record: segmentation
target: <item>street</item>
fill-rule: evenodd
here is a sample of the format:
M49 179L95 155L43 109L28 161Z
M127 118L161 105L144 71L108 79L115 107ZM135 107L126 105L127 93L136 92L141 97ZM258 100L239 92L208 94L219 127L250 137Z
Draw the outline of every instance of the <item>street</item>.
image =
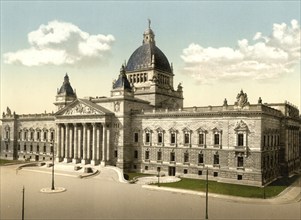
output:
M100 175L92 178L82 179L76 177L57 175L55 177L55 186L60 186L66 188L67 192L49 194L40 192L40 189L51 186L51 175L48 173L32 172L25 169L16 172L16 166L7 166L5 167L0 167L1 177L0 219L21 219L22 191L23 184L25 188L25 219L204 219L205 215L205 198L200 196L161 191L154 191L142 188L141 185L120 183L115 180L117 178L104 178ZM228 201L216 198L209 198L209 219L300 219L301 202L278 205L246 204Z

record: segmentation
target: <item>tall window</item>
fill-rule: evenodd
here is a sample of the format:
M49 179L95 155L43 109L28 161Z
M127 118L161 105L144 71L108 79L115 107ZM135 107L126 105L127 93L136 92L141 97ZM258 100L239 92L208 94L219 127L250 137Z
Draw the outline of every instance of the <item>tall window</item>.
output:
M237 167L243 167L244 165L244 158L242 156L238 156L237 159Z
M31 144L30 146L30 152L34 151L33 150L33 146Z
M40 132L38 130L37 135L37 140L40 140Z
M203 153L199 153L198 158L198 163L204 164L202 163L204 163L204 159L203 155L204 157Z
M147 132L145 137L145 141L146 143L150 143L150 134L151 133Z
M43 139L46 140L47 138L47 134L46 130L43 134Z
M148 160L149 160L149 151L147 151L149 150L145 151L145 159Z
M32 130L30 133L30 139L33 140L34 138L34 132Z
M46 153L46 145L44 145L43 148L43 152Z
M189 144L190 142L190 134L189 133L185 133L184 136L184 144Z
M37 152L39 152L39 145L37 145Z
M170 155L170 161L175 161L175 152L171 152Z
M22 136L20 135L22 134L20 130L19 132L18 137L18 139L21 139Z
M219 164L219 156L220 155L216 154L214 156L214 164L217 165Z
M24 131L24 140L27 140L27 131Z
M186 152L184 154L184 163L190 162L189 161L189 154L190 153Z
M176 137L175 133L171 133L171 141L170 139L171 144L175 144L176 142Z
M9 139L9 131L6 131L6 139Z
M50 140L53 141L54 139L54 133L55 132L51 131L51 135Z
M138 143L138 139L139 135L138 137L138 132L135 132L134 135L134 142L137 143Z
M157 160L160 161L162 160L162 153L163 152L159 151L157 153Z
M136 149L134 152L134 158L137 159L138 159L138 151Z
M220 140L219 142L220 135L218 134L214 134L214 145L219 145L220 143L219 144Z
M244 146L244 135L240 133L240 134L237 135L238 142L238 146Z
M163 135L160 131L160 133L158 133L158 143L161 144L162 144L163 140Z
M204 145L204 135L205 134L201 133L199 135L199 145Z
M25 143L23 149L24 147L24 151L26 151L26 145Z

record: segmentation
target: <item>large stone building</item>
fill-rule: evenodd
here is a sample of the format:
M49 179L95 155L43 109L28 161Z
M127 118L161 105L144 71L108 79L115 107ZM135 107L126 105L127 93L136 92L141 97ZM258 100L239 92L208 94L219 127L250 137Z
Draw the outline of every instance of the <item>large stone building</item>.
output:
M183 107L183 91L180 83L175 89L173 68L164 54L156 45L154 32L149 26L143 35L143 44L130 57L127 64L121 67L119 76L113 83L110 97L100 97L78 98L71 85L67 73L64 79L63 85L58 89L54 104L57 108L57 112L50 114L34 114L24 115L13 112L8 108L2 119L1 158L36 161L51 160L54 152L56 161L64 163L102 165L111 165L116 166L126 171L132 171L150 173L156 173L159 166L165 175L178 175L195 178L204 178L204 170L208 168L210 176L220 181L261 186L270 182L282 175L292 175L300 169L300 160L301 152L300 148L301 120L298 109L289 103L266 104L259 98L257 103L252 104L248 102L247 94L240 90L237 96L237 102L228 105L226 98L219 106L191 107Z

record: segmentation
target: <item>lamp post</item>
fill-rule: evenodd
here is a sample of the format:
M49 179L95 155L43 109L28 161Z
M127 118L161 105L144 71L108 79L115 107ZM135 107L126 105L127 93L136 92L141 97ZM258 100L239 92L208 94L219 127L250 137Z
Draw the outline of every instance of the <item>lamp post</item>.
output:
M54 155L55 157L54 152L54 147L53 140L50 144L50 145L52 152L52 185L51 190L55 190L54 183Z
M157 167L158 175L158 187L160 187L160 172L161 168L159 167Z
M208 168L207 166L206 175L206 210L205 219L208 219Z
M25 189L23 185L22 196L22 220L24 220L24 205L25 193Z

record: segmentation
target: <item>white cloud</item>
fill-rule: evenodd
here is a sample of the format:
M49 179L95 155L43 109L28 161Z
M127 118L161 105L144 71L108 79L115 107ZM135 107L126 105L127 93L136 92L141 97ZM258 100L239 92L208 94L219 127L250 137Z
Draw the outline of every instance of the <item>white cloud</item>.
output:
M28 41L31 46L27 49L19 50L15 52L9 52L4 54L4 62L9 64L18 63L27 66L37 66L49 64L55 65L74 64L84 61L91 60L98 61L104 57L104 55L110 51L112 43L116 40L113 35L92 35L83 31L78 27L72 23L62 22L55 20L45 25L41 25L37 30L33 31L28 34Z
M292 20L290 26L284 23L280 24L274 24L272 32L270 36L263 36L262 32L257 32L253 38L253 44L249 43L249 41L245 39L239 40L237 47L235 49L227 47L215 48L210 47L204 48L198 44L193 43L183 50L181 57L185 63L185 72L195 78L198 82L207 83L217 80L250 79L259 79L276 78L283 74L292 72L296 64L300 62L300 43L301 39L300 32L300 26L297 20Z

